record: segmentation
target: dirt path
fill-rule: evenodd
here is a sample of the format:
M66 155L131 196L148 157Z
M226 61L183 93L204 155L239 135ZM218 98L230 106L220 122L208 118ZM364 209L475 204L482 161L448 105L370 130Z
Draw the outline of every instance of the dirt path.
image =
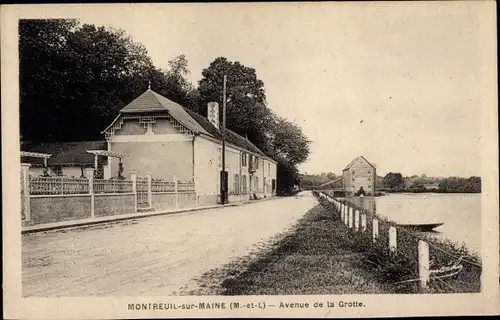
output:
M311 208L318 202L309 193L303 193L300 197L278 199L234 207L143 219L88 228L29 235L23 235L23 296L105 296L170 295L193 279L212 269L225 264L248 253L257 244L291 227Z

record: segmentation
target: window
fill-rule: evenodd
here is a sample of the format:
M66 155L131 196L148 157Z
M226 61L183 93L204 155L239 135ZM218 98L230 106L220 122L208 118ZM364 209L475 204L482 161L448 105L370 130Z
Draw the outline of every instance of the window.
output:
M271 170L270 163L268 163L268 175L272 174L270 172Z
M239 187L240 181L239 176L238 174L234 174L234 184L233 189L234 187L233 193L235 194L239 194Z
M246 181L246 177L247 176L243 175L241 177L241 185L240 187L241 193L246 193L247 191Z
M242 165L243 167L247 166L247 155L246 153L242 153Z
M54 175L58 176L62 176L63 175L62 171L62 167L60 166L54 166L53 168L52 166L52 171Z
M259 181L258 177L255 177L255 191L260 192Z
M223 149L219 148L218 157L218 166L221 167L222 165L221 156L222 158L222 150Z
M256 156L255 158L255 169L258 170L259 166L259 160Z

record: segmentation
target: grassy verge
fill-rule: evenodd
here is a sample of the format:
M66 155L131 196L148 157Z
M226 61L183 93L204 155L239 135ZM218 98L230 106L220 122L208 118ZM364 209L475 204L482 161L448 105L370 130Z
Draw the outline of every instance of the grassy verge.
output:
M365 233L350 231L347 236L351 245L364 253L363 256L369 263L362 266L376 274L379 280L392 283L397 287L396 292L407 293L451 293L480 292L482 266L479 256L475 253L469 252L465 245L459 245L449 241L435 238L431 233L423 233L404 228L389 220L367 211L360 207L354 206L358 210L367 215L367 229ZM452 266L459 266L460 270L456 272L432 273L428 288L424 291L420 287L418 272L418 240L426 241L429 245L430 269L435 271ZM388 249L388 233L391 226L397 227L397 251L395 255L391 254ZM375 217L379 220L379 237L374 245L372 238L372 222ZM318 199L327 210L334 210L332 204L324 199Z
M198 288L179 292L182 295L264 295L325 294L373 294L396 293L421 293L418 282L401 282L417 278L417 266L412 256L416 251L415 238L404 232L399 232L398 239L399 247L397 256L389 255L386 242L382 237L377 244L373 246L370 229L364 233L354 232L341 222L339 213L335 212L333 205L324 199L319 199L320 203L306 214L291 231L277 236L269 242L260 244L253 253L221 268L212 270L196 280ZM426 292L438 293L451 292L476 292L480 290L480 268L467 264L463 264L464 268L458 276L437 281L431 281L429 288ZM458 248L452 243L439 243L440 247L453 252L458 255L462 254L479 265L478 258L468 255L464 248ZM436 267L450 263L450 257L432 249L430 253ZM384 220L380 222L380 235L384 234L391 223Z

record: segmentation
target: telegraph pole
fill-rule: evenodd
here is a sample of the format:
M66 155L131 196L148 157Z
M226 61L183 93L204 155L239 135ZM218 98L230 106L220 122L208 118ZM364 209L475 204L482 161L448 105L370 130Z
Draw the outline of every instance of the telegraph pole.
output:
M223 112L222 137L222 168L220 180L220 184L221 204L226 204L227 184L227 179L225 167L225 139L226 117L226 84L227 78L224 74L223 81L223 108L222 112Z

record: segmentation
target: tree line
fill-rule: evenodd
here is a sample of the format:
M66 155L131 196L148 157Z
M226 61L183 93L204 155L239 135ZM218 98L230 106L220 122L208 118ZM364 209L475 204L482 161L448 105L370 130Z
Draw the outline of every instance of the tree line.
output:
M327 172L329 173L313 174L309 174L305 173L299 175L299 181L301 189L308 190L318 189L320 186L331 181L335 180L338 176L331 172Z
M468 178L460 177L434 178L432 179L424 177L420 178L416 176L409 177L404 177L399 173L389 172L383 179L381 184L377 185L377 189L392 192L410 192L419 193L426 192L449 193L481 193L481 178L476 176L472 176Z
M247 138L267 155L278 162L277 189L280 194L290 193L298 178L297 165L305 161L309 154L310 142L299 126L274 113L267 102L264 83L258 77L255 69L220 56L203 69L201 80L195 85L186 78L190 72L185 54L171 59L167 69L155 67L144 45L136 42L123 30L89 24L82 24L77 20L53 19L47 20L19 20L20 93L20 118L21 140L26 142L82 141L102 139L101 131L115 118L120 109L147 89L149 81L154 91L205 117L207 103L213 101L222 105L223 74L227 76L227 128Z

